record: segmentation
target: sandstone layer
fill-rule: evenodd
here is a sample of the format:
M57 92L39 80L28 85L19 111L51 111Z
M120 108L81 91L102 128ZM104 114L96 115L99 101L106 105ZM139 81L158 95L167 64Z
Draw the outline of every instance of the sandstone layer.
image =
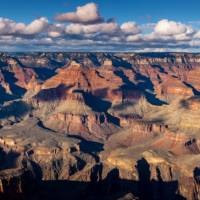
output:
M48 53L0 53L0 199L64 199L77 200L81 199L142 200L172 200L181 199L196 200L200 199L200 79L200 54L169 53Z

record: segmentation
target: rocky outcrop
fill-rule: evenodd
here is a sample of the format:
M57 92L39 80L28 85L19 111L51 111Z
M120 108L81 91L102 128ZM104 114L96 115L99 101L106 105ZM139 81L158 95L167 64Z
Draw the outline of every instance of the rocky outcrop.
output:
M200 110L199 92L200 88L199 76L200 54L170 53L62 53L49 53L11 54L1 53L0 58L0 198L5 199L109 199L139 199L143 200L178 199L196 200L200 198L199 178L200 144ZM34 187L29 186L32 181Z

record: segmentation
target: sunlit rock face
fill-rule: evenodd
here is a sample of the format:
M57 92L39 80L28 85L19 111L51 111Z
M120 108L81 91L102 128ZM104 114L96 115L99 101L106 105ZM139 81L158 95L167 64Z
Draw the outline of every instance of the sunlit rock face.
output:
M22 53L0 53L0 199L104 199L122 200L131 199L159 199L182 199L195 200L200 199L200 82L200 54L172 53L145 53L141 54L129 53Z

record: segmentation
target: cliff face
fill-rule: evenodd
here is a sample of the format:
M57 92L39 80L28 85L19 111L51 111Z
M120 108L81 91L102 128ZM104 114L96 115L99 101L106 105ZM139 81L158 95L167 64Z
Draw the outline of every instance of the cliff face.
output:
M23 54L9 54L1 53L0 58L0 194L3 199L103 199L159 199L181 199L196 200L200 199L199 167L200 157L200 109L200 79L200 54L171 53L151 54L109 53L45 53ZM34 183L31 188L30 182Z

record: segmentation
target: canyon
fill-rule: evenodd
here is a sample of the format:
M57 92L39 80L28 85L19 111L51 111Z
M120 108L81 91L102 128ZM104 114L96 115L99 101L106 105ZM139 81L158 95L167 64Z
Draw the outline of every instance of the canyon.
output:
M32 200L49 199L91 200L95 199L116 200L200 200L200 54L190 53L119 53L93 52L84 53L74 52L68 53L60 52L54 53L43 52L39 53L0 53L0 199L28 199Z

